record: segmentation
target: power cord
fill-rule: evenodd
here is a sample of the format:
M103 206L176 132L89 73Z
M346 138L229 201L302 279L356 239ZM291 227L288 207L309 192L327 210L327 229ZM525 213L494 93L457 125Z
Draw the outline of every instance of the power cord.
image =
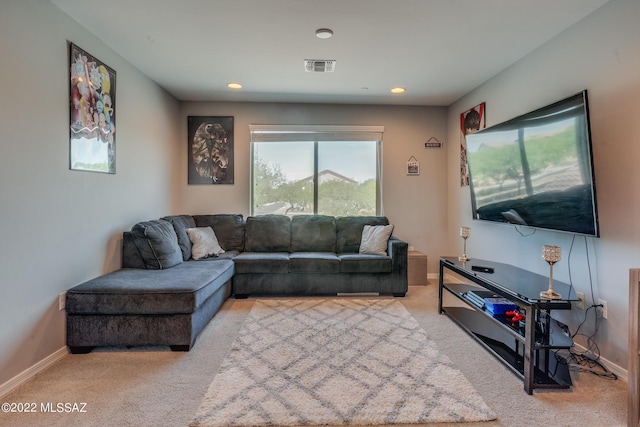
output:
M584 351L576 351L574 346L567 350L562 350L556 351L555 356L558 363L567 365L570 370L580 372L587 372L606 379L613 380L617 380L617 375L606 368L600 361L600 351L595 339L599 329L597 307L604 307L600 305L593 304L585 310L584 318L577 328L575 333L571 336L572 340L577 336L581 336L586 338L587 346ZM585 236L583 236L584 240L587 266L588 271L591 297L592 301L595 301L593 282L588 244ZM579 334L580 330L587 320L589 310L594 309L594 332L590 335ZM573 288L573 282L571 268L571 259L576 237L574 233L571 243L568 256L568 270L570 289L569 293Z
M575 346L567 350L560 350L555 353L556 360L561 364L567 365L569 369L573 371L590 373L605 379L614 380L618 378L616 374L608 370L600 361L600 351L595 339L598 329L598 319L596 309L603 305L592 305L586 309L584 318L578 327L576 331L571 337L573 339L577 336L584 336L587 340L587 348L583 351L579 352L575 350ZM587 320L589 310L594 309L596 327L594 333L588 336L583 334L578 334L581 328Z

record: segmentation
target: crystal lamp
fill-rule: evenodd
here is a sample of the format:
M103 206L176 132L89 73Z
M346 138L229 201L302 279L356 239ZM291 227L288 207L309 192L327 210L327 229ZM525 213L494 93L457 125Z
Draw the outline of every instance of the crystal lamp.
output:
M559 246L549 245L543 245L542 258L548 263L550 267L549 282L549 286L548 290L540 293L541 298L550 300L555 299L561 299L561 295L553 290L553 265L559 261L560 261L561 248Z
M470 228L468 227L462 226L464 227L460 227L460 236L464 239L463 255L458 258L461 261L465 262L469 260L466 253L466 242L468 238L470 235Z

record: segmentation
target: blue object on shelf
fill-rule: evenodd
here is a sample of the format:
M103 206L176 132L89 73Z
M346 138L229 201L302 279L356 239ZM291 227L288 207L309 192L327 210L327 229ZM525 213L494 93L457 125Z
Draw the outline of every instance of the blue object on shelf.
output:
M484 301L485 310L493 315L504 315L507 311L511 311L516 309L516 305L512 302L504 298L499 297L497 298L492 297L490 298L485 298Z

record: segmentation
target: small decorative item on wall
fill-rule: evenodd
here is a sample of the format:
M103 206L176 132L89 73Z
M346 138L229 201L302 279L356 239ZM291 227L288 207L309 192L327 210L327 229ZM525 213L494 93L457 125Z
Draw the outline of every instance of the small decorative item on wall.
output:
M217 117L199 116L188 116L188 184L233 184L234 180L234 116Z
M424 148L442 148L443 145L441 141L440 141L435 137L431 137L428 141L424 143Z
M461 155L460 160L460 182L461 186L469 186L469 176L467 160L466 141L466 135L477 131L486 127L485 111L485 103L482 103L466 111L460 115L460 124L461 136L460 151Z
M70 169L116 174L116 138L115 134L116 90L116 71L74 44L70 42Z
M407 168L407 175L419 175L420 173L420 165L416 158L412 155L407 162L406 166Z

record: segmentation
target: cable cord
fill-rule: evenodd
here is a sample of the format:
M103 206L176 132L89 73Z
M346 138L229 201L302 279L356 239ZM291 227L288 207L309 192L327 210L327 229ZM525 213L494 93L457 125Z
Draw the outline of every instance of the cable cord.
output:
M591 305L585 312L584 318L578 327L576 331L571 337L573 339L578 336L582 336L586 338L587 342L587 348L583 351L576 351L575 346L565 351L569 354L560 354L560 351L556 352L556 359L558 362L569 366L570 370L581 372L587 372L606 379L613 380L617 380L617 375L606 368L600 361L600 351L595 339L598 329L598 320L596 311L597 305ZM589 310L594 309L595 322L596 327L594 333L588 336L578 332L587 320Z
M585 350L580 352L575 350L575 345L567 351L567 355L561 355L560 352L556 352L556 358L558 362L568 365L571 371L587 372L606 379L617 380L617 375L606 368L600 361L600 351L596 341L596 336L599 330L599 321L596 309L598 305L593 304L585 310L584 318L578 326L575 332L571 337L574 340L576 336L586 337L587 346ZM592 302L595 302L594 286L591 268L588 243L585 236L583 236L584 240L588 275ZM590 335L580 334L580 330L587 321L589 310L594 309L594 332ZM575 242L576 235L573 235L569 251L568 260L568 272L569 276L570 292L573 287L573 282L571 268L571 259Z
M579 352L575 350L575 345L568 350L561 351L569 353L565 355L560 354L561 350L555 352L555 357L558 363L567 365L571 370L581 372L587 372L606 379L617 380L617 375L607 369L604 365L600 363L600 351L595 339L599 329L597 310L595 310L599 305L593 304L586 309L584 318L577 328L575 332L571 337L573 339L578 336L585 337L587 342L587 346L585 351ZM595 303L594 285L589 254L589 248L586 236L583 236L585 246L586 260L590 286L591 300ZM580 330L587 320L589 310L594 309L594 332L590 335L579 334ZM568 256L569 294L574 289L571 268L571 259L575 242L576 236L574 233L571 242ZM535 230L529 234L525 234L520 231L516 224L515 229L522 237L528 237L535 234Z

